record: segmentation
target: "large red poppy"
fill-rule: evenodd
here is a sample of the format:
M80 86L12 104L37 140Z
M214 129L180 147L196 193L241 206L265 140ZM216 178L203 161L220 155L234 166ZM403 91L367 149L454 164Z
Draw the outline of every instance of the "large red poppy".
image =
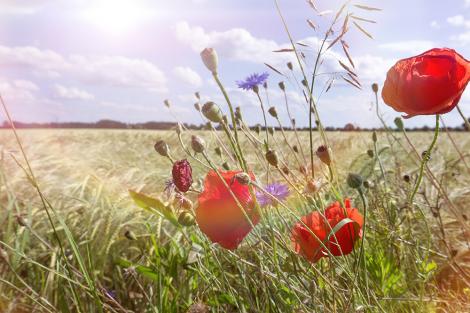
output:
M252 229L252 224L256 225L259 220L259 216L254 207L254 202L250 194L248 186L241 184L233 177L241 171L219 171L224 180L238 200L253 224L248 220L243 211L237 204L234 198L215 171L211 170L207 175L204 182L204 190L199 196L198 201L199 203L196 209L196 220L202 232L214 243L218 243L223 247L230 250L236 249L241 242ZM253 175L250 175L253 181L255 179Z
M457 105L466 86L470 79L470 62L455 51L447 48L435 48L420 55L398 61L388 72L387 76L382 92L382 97L385 103L392 107L397 111L406 113L410 117L417 115L426 115L441 114L449 112Z
M299 222L295 224L291 232L291 238L295 251L312 262L316 262L321 258L329 255L324 247L328 248L330 254L336 256L346 255L352 252L355 242L361 235L361 231L363 224L363 218L357 208L352 208L349 198L344 201L345 206L343 209L338 201L327 207L323 215L316 211L308 214L300 219L304 223ZM351 219L355 223L347 223L340 228L333 235L332 231L336 225L346 218Z

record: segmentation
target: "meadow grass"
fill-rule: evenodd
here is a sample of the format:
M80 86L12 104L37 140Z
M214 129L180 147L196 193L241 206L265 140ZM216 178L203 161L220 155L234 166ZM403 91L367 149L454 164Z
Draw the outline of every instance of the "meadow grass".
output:
M0 133L0 253L0 312L186 312L189 308L193 312L347 312L465 312L468 308L469 287L468 204L470 197L470 174L465 162L469 163L470 139L467 132L451 134L463 156L458 154L445 134L441 136L427 166L441 188L431 185L431 178L426 175L412 207L406 203L413 184L402 177L408 175L412 183L416 178L419 164L410 145L400 132L389 133L379 132L376 148L370 132L337 132L328 134L336 168L335 176L341 193L351 198L355 207L365 210L359 193L346 185L346 175L351 172L362 174L369 184L364 193L368 206L367 229L364 247L364 260L355 265L359 249L349 256L324 259L313 265L290 250L289 229L296 220L291 213L302 215L333 201L337 196L329 187L327 168L315 159L315 169L325 184L312 202L307 202L298 195L291 196L285 206L264 210L262 220L236 251L228 251L210 243L197 226L185 227L173 225L159 215L139 208L128 195L131 189L165 200L165 182L171 178L171 163L156 154L153 145L157 139L165 139L176 159L187 158L174 131L100 130L25 130L18 131L38 184L52 211L53 230L34 184L22 168L26 167L11 131L3 129ZM240 138L248 163L261 183L268 172L272 179L282 180L280 173L264 167L263 155L257 152L242 133ZM294 167L296 161L280 132L276 132L271 139L282 160ZM213 132L195 132L206 140L209 157L219 166L231 157L216 155L213 149L220 145ZM413 133L408 136L417 151L424 151L432 133ZM190 158L194 171L194 189L201 190L206 168ZM287 176L294 182L302 180L300 174L293 171ZM309 133L300 133L300 141L309 145ZM286 132L288 142L295 142L294 132ZM182 139L189 146L189 132L183 132ZM366 151L370 149L376 152L371 158ZM63 257L55 233L63 246ZM313 140L320 145L320 138L314 135ZM231 168L237 168L236 163L228 161Z

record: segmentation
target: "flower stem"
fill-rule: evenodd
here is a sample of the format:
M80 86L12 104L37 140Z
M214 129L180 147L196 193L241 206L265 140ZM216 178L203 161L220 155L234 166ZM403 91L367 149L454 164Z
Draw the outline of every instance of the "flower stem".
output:
M436 123L434 135L433 139L428 149L425 153L425 154L422 158L418 177L414 188L409 198L409 204L412 205L414 198L416 194L419 189L423 176L425 167L430 157L432 151L437 141L439 133L440 123L439 125L440 118L439 114L436 114Z

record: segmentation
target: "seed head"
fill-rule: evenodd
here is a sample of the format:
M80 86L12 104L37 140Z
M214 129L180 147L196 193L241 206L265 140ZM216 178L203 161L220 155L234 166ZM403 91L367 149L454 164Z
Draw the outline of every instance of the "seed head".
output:
M167 99L164 100L164 104L167 108L171 108L169 107L171 106L169 100Z
M200 102L198 102L194 104L194 108L198 111L201 111L201 107L199 103Z
M268 150L265 155L266 159L270 165L275 166L273 167L278 167L278 157L276 151L272 150Z
M299 150L296 144L295 146L294 144L293 149L296 154L297 152L298 154Z
M325 164L329 166L331 165L331 159L330 155L329 150L326 146L323 145L319 147L318 148L316 152L317 157Z
M280 89L283 91L285 91L285 86L284 82L280 81L282 82L278 82L280 83L278 84Z
M377 83L373 83L371 87L372 87L373 92L376 93L378 92L379 88Z
M374 153L373 150L369 149L368 151L367 149L367 153L370 158L373 158L374 157Z
M235 175L234 178L236 181L242 185L249 185L251 182L251 178L247 173L243 172Z
M154 146L154 147L157 152L158 153L162 156L167 157L169 156L169 147L165 141L161 140L158 140Z
M195 153L203 153L205 149L205 143L203 139L201 137L193 135L191 138L191 146Z
M268 109L268 113L273 117L276 118L278 117L276 108L275 107L271 107Z
M293 64L290 62L288 62L287 65L288 69L292 71L293 69Z
M203 62L205 65L214 75L217 74L218 62L218 57L216 51L212 48L205 48L200 54Z
M217 123L221 123L223 120L223 115L218 105L213 102L208 102L204 104L202 108L202 112L205 117L212 122Z
M372 135L372 138L373 142L377 142L377 133L374 131Z
M363 179L359 174L351 173L349 175L348 173L347 182L348 186L355 189L359 189L362 187L363 183Z
M399 117L398 117L394 119L394 122L397 127L399 130L403 130L404 129L404 125L403 120Z

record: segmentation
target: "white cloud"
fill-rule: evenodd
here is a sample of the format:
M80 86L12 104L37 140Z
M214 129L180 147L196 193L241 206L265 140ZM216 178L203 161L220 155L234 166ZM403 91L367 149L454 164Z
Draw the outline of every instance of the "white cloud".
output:
M64 56L56 52L49 50L42 50L32 46L20 47L14 47L0 46L0 65L7 66L22 67L30 69L34 72L38 72L50 78L55 78L63 76L83 83L87 83L99 85L138 88L142 88L153 91L162 92L167 91L166 82L166 78L163 72L159 68L149 61L143 59L129 58L121 56L88 56L78 55Z
M33 101L36 99L36 94L40 89L37 85L30 81L24 80L9 80L0 78L0 92L7 102L11 102L15 105Z
M93 100L95 97L91 94L83 90L79 89L75 87L66 87L62 85L58 84L57 84L53 86L53 96L56 98L66 100Z
M200 87L202 84L202 80L199 74L192 69L188 67L185 67L179 66L175 68L174 68L173 72L176 77L186 84L187 84L193 87Z
M418 54L430 49L435 46L435 42L424 40L407 40L409 41L392 42L379 45L379 48L385 50L410 54Z
M465 0L465 7L470 7L470 0Z
M433 20L430 24L431 27L435 29L440 29L441 27L440 23L435 20Z
M0 14L32 14L43 7L52 0L0 0Z
M470 28L470 20L464 19L466 18L462 15L455 15L457 16L448 17L447 20L448 23L453 26L458 27L464 26L465 27Z

